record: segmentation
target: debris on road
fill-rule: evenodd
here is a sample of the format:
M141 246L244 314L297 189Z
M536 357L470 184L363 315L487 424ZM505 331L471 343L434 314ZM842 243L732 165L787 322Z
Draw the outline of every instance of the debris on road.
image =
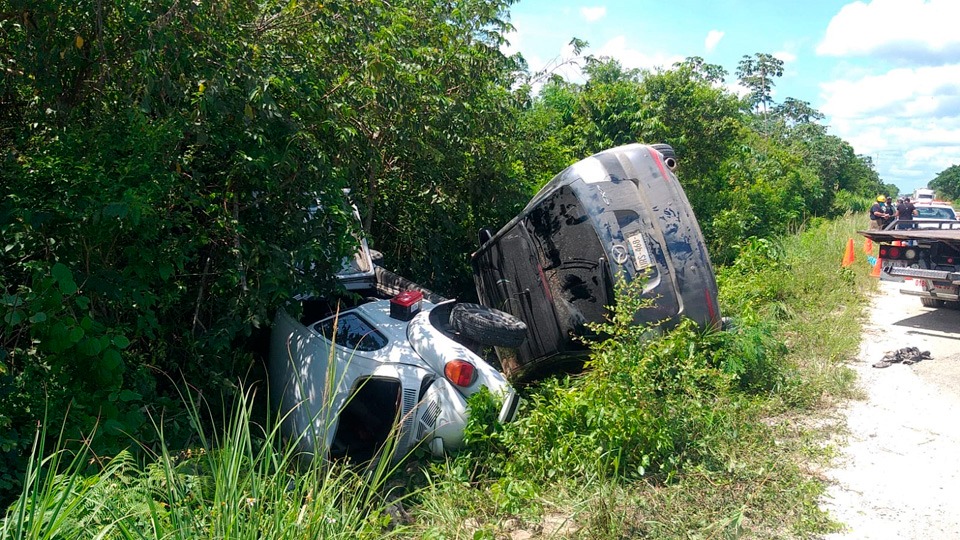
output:
M883 359L872 366L875 368L885 368L895 363L901 363L905 365L911 365L926 359L931 359L931 355L930 351L925 351L921 352L917 347L906 347L894 351L885 353Z

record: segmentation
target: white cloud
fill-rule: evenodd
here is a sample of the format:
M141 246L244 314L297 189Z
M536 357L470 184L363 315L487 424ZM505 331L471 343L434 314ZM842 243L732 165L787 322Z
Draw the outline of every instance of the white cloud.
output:
M500 48L501 53L505 55L510 56L520 51L522 43L522 37L519 31L516 29L504 35L505 41L506 41Z
M671 67L674 63L682 61L684 57L677 55L672 55L659 52L648 54L629 47L625 36L621 35L613 38L595 51L595 56L604 56L616 59L626 68L652 69L658 67Z
M792 53L788 51L780 51L773 53L774 57L782 61L785 65L796 61L797 58L796 54Z
M589 22L594 22L603 18L606 14L607 9L603 6L597 6L593 7L584 7L580 9L581 15Z
M825 99L821 109L827 116L832 132L850 143L858 153L873 157L884 182L893 182L906 191L925 185L941 171L960 162L960 64L946 66L895 69L879 75L857 75L850 78L821 84L821 96Z
M844 6L830 22L824 38L816 48L817 54L830 56L865 55L882 56L893 60L916 63L933 64L960 60L960 33L955 29L960 18L960 3L956 0L874 0L868 3L857 1Z
M858 78L832 81L821 84L821 93L824 100L821 110L828 116L853 119L875 116L892 116L904 119L915 119L921 117L960 117L960 63L948 66L893 69L883 74L862 76Z
M717 30L710 30L706 36L704 45L707 52L712 52L719 43L723 38L725 34L724 32Z

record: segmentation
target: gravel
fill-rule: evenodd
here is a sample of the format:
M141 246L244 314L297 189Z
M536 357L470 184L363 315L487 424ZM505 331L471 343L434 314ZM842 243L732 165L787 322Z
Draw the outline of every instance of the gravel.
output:
M840 454L825 473L831 483L820 506L847 527L845 532L826 536L831 539L960 539L960 351L960 310L924 308L918 298L900 294L900 288L914 287L911 281L900 283L881 281L878 293L873 297L857 361L853 365L866 398L845 404L841 411L846 419L846 432L838 442ZM931 353L931 358L912 365L894 364L884 368L872 368L887 353L912 346Z

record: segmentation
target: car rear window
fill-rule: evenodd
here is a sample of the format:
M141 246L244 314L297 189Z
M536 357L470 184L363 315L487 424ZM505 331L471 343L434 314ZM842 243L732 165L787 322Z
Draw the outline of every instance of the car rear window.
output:
M917 207L917 218L930 219L951 220L956 219L955 213L953 209L942 207Z
M368 323L357 315L353 313L341 314L338 318L330 318L315 324L314 329L328 339L336 342L336 344L352 350L363 351L373 351L381 349L387 345L388 340Z

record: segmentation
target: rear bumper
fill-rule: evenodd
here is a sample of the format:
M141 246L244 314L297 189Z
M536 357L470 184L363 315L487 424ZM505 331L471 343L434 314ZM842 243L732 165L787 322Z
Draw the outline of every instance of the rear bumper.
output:
M956 272L940 270L935 270L918 268L907 266L899 266L897 267L891 267L887 270L890 275L918 279L924 279L948 282L954 285L960 285L960 272Z

